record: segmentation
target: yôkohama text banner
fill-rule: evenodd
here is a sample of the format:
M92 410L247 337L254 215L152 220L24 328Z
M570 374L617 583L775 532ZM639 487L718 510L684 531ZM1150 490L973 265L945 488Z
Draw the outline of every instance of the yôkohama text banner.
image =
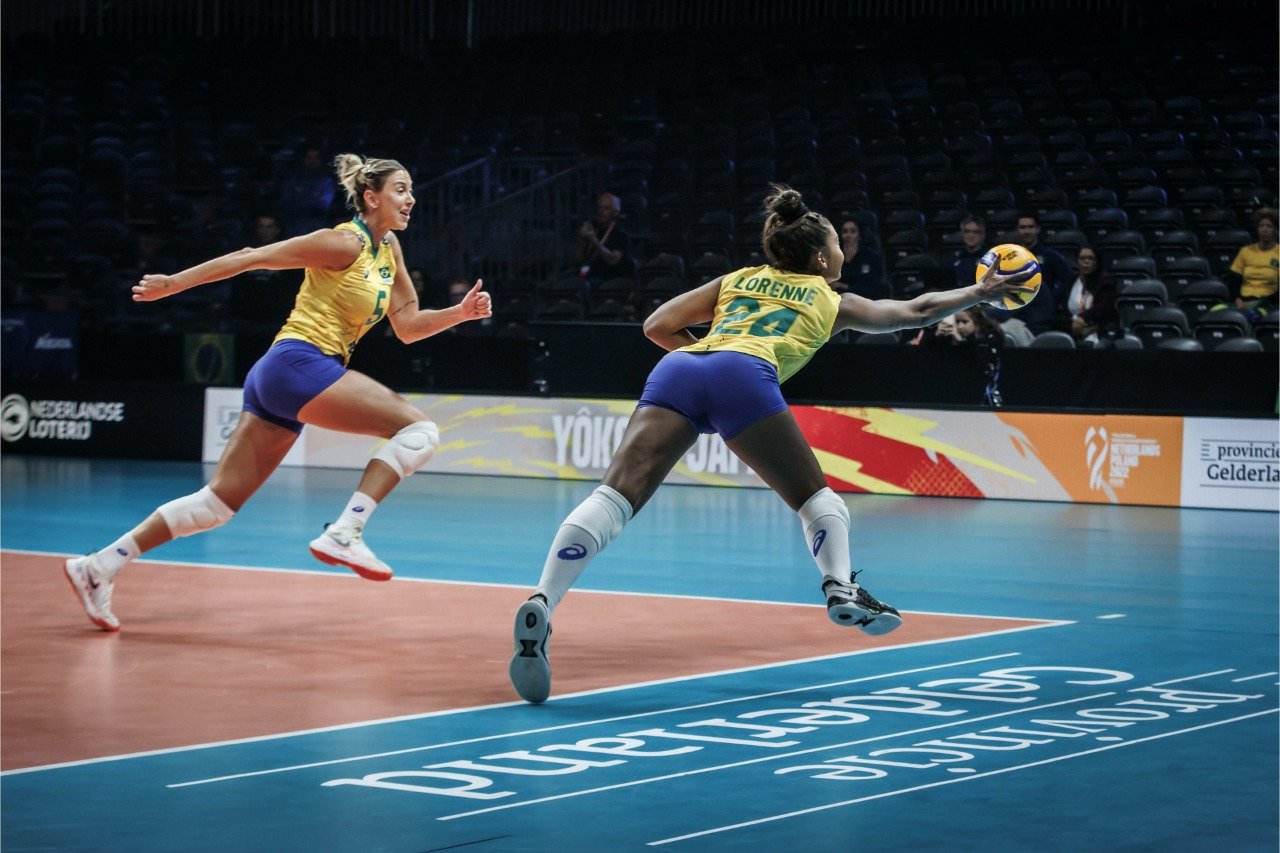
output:
M809 406L791 407L833 488L845 492L1271 510L1280 510L1280 424L1274 419L1193 418L1098 414L1060 414ZM632 401L447 395L407 395L413 404L441 427L441 445L428 467L433 472L597 480L602 476L620 441L634 406ZM671 483L764 487L759 477L738 460L718 436L702 436L669 477ZM286 458L285 465L362 469L382 440L308 427ZM242 394L236 389L206 390L203 460L217 461L239 414Z

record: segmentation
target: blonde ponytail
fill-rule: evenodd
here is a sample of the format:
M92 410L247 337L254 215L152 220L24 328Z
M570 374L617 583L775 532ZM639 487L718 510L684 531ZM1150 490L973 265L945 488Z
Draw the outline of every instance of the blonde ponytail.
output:
M407 171L399 162L391 159L373 158L366 159L352 153L341 153L334 158L333 165L346 195L347 207L359 213L366 213L363 195L366 190L377 192L381 190L388 175L396 171Z

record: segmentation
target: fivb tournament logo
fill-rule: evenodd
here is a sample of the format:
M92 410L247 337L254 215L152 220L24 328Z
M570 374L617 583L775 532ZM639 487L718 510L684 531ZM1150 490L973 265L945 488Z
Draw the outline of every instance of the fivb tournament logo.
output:
M1103 491L1112 502L1117 501L1115 489L1124 487L1144 458L1159 458L1162 452L1159 440L1155 438L1144 438L1129 432L1111 433L1104 427L1089 427L1085 436L1085 459L1089 474L1089 486L1092 491Z
M11 394L0 400L0 435L5 441L12 442L17 441L25 436L30 420L30 408L26 399L18 394Z
M1086 462L1090 473L1089 485L1092 490L1101 490L1104 484L1102 472L1103 466L1108 455L1109 445L1109 436L1105 427L1094 428L1090 427L1087 432L1085 438Z

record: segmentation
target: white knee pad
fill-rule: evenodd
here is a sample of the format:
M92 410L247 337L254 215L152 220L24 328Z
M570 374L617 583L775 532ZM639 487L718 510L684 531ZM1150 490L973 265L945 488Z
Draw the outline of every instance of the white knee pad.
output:
M850 522L850 517L847 507L842 499L830 487L825 487L813 495L797 512L807 532L825 517L834 516L840 519L847 529Z
M373 458L382 461L395 471L401 479L416 471L432 457L439 444L439 434L436 424L430 421L419 421L405 427L388 440L386 444L374 454Z
M158 507L156 511L163 519L174 537L185 537L221 526L229 521L235 513L228 507L207 486L196 493L179 498Z
M596 541L597 553L618 536L633 514L631 505L619 492L605 485L599 485L592 494L570 513L563 523L577 527L587 533Z

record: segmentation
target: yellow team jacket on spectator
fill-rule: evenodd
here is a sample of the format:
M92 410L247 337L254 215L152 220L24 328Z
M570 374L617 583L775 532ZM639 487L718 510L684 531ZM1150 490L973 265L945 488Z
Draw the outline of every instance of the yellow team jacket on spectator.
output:
M1257 243L1242 247L1230 267L1231 271L1242 277L1240 295L1246 299L1273 297L1277 294L1278 284L1280 277L1280 245L1273 245L1270 250L1264 252Z
M340 356L345 364L349 360L358 340L384 316L396 272L396 264L389 233L376 247L364 222L354 220L337 226L335 230L355 232L361 239L361 250L356 260L344 271L308 268L291 313L273 342L285 339L298 339L314 344L324 353Z
M722 281L710 332L698 342L679 349L690 352L733 351L756 356L775 364L780 383L796 373L830 337L840 299L821 276L790 273L768 266L744 269L725 275Z

